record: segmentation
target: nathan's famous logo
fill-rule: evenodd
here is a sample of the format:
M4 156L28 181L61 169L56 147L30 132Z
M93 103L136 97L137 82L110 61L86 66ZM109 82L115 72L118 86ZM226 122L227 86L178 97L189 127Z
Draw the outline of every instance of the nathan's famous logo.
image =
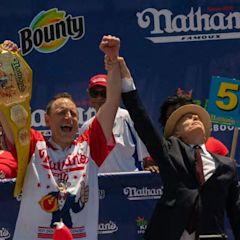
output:
M138 25L142 28L146 28L150 29L150 34L153 35L146 38L155 43L177 42L190 41L218 40L229 39L235 39L240 38L240 12L225 12L227 11L219 12L215 11L210 14L206 13L203 13L200 6L195 12L193 7L189 12L185 14L174 15L172 11L168 9L163 9L159 10L154 8L148 8L136 14L137 15Z
M20 92L24 92L26 88L25 83L24 85L23 74L21 70L21 67L20 62L18 58L14 58L12 63L11 64L12 68L14 72L15 78L18 86L18 90L19 88Z
M87 164L89 160L87 156L83 154L78 152L74 154L70 155L68 155L65 161L60 163L57 163L53 160L44 147L45 146L40 143L36 145L38 145L39 149L38 153L41 160L42 161L41 164L43 168L52 170L52 171L55 175L57 171L63 172L63 168L69 172L81 170L84 170L86 165ZM84 148L84 143L82 144L83 148Z
M145 217L142 217L138 216L136 220L136 223L138 228L137 233L140 234L144 234L147 227L148 221L143 218Z
M138 200L155 199L160 199L163 193L163 186L159 187L161 188L152 188L144 187L140 188L132 187L127 187L123 189L124 196L125 194L129 200Z
M46 53L50 53L55 51L61 48L68 41L69 37L75 40L79 39L83 37L85 33L84 20L83 16L72 17L69 13L68 16L65 11L60 11L56 8L47 11L43 11L38 14L32 21L29 27L24 28L19 31L20 43L21 50L23 56L31 52L34 47L38 52Z
M110 234L114 232L118 231L118 227L115 222L114 222L110 220L109 222L103 223L99 223L98 228L98 234Z

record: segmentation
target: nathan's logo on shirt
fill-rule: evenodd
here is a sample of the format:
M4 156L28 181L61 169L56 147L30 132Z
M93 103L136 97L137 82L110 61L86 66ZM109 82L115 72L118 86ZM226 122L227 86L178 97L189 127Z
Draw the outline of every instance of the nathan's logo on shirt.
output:
M67 156L63 161L53 161L49 155L47 155L47 153L46 149L39 149L39 156L42 161L42 166L46 169L50 169L53 171L62 171L64 168L65 172L66 170L71 171L83 170L88 162L89 160L87 156L81 153L72 154Z
M137 200L154 199L160 199L163 193L163 187L159 188L151 188L145 187L141 188L131 187L127 187L123 189L124 196L125 194L129 200Z
M145 217L142 217L138 216L136 220L136 223L138 228L137 233L140 234L144 234L147 227L148 221L143 218Z
M11 236L9 232L6 228L2 227L0 230L0 240L5 240L10 239Z
M85 30L84 17L82 16L73 17L69 14L67 15L65 11L60 11L56 8L45 11L42 11L36 15L30 24L30 26L19 30L20 44L22 55L26 55L31 52L33 48L42 53L50 53L56 51L65 45L69 38L76 40L80 39L85 35Z
M240 38L240 12L232 11L234 7L227 9L223 9L222 8L223 12L219 12L218 8L213 10L209 9L208 10L213 11L211 14L203 13L201 7L196 10L192 7L189 12L183 14L179 14L175 15L171 10L167 9L162 9L148 8L136 14L137 18L138 24L141 28L149 28L151 36L145 37L155 43L181 42L188 41L222 40L227 39L236 39Z
M118 231L118 227L114 222L110 220L109 222L105 223L99 223L98 228L98 234L110 234L114 232Z

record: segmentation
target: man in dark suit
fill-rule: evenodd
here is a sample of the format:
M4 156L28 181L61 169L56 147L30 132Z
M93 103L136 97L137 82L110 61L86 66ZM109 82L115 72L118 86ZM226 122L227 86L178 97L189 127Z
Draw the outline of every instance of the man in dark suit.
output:
M234 235L236 239L240 239L240 191L237 177L235 161L229 158L210 153L206 150L205 143L210 134L211 124L210 117L203 107L192 104L186 105L179 108L171 114L166 124L164 132L164 136L155 128L144 107L139 97L129 71L126 66L123 59L119 59L122 79L123 100L126 107L130 114L139 135L147 147L150 154L159 165L164 186L164 193L162 198L157 205L146 230L145 239L152 240L190 240L198 239L200 235L219 235L219 239L224 239L224 210L227 212ZM106 59L106 67L111 69L111 62ZM201 170L198 169L200 159L202 166Z

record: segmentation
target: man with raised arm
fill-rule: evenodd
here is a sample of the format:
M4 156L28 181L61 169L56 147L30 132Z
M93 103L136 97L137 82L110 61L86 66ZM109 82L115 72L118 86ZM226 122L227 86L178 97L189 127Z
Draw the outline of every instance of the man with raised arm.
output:
M113 130L113 134L115 138L116 142L116 146L111 153L104 162L99 169L99 173L126 172L139 171L143 170L143 160L149 157L149 155L144 145L135 130L134 125L127 110L119 107L115 118ZM97 112L106 100L106 95L107 75L103 74L99 74L90 78L88 87L87 92L88 92L90 104L95 110ZM94 115L93 117L84 122L80 130L80 133L83 133L91 124L95 117Z
M119 70L119 64L117 59L121 41L117 38L109 35L102 38L100 45L101 51L109 56L113 64L113 68L108 72L107 99L98 112L94 120L88 130L76 138L75 137L78 130L78 114L76 105L69 93L60 93L50 100L47 106L46 111L45 120L52 133L50 140L46 140L39 131L31 130L30 157L23 188L20 208L13 239L15 240L52 239L54 222L63 222L71 231L74 239L78 239L97 240L98 218L98 181L97 177L98 169L104 161L115 145L115 140L112 133L113 124L120 101L121 95L121 80ZM4 124L6 134L12 141L11 132L7 124ZM4 123L4 118L1 114L1 119Z
M138 133L145 144L150 154L158 164L160 168L164 187L164 192L162 197L158 203L150 220L145 235L145 239L152 240L183 240L208 239L225 239L224 224L224 211L226 210L233 232L235 239L240 239L240 192L237 175L236 166L236 162L229 158L210 153L206 150L205 143L210 134L211 123L209 115L204 108L194 104L190 104L180 107L171 114L167 121L164 132L164 136L155 128L144 107L139 97L131 75L123 59L119 58L122 80L123 100L126 107L129 112ZM106 63L108 70L114 66L110 60L106 58Z

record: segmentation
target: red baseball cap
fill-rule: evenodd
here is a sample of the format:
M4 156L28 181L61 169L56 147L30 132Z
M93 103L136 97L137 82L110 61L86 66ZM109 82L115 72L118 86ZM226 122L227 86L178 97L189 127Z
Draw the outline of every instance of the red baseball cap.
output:
M96 75L92 77L91 78L89 81L88 90L95 86L101 86L106 87L107 85L107 75L105 74L100 74Z

